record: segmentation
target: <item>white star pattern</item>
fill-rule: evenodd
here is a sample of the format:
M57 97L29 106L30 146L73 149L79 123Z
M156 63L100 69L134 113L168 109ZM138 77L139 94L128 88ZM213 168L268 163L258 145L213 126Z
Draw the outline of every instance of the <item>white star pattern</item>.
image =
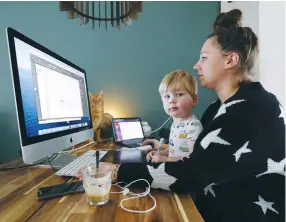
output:
M235 100L225 104L221 105L221 106L218 111L215 117L214 118L214 119L221 115L226 113L226 108L227 108L235 104L240 103L246 101L243 99L241 100Z
M266 174L270 174L275 173L280 174L285 176L285 168L284 170L286 163L286 158L285 158L279 162L276 162L269 158L268 157L267 164L267 171L263 173L257 175L257 178L261 176Z
M208 193L209 192L215 197L216 197L214 191L212 187L212 186L217 184L213 183L209 185L204 189L205 197Z
M235 160L237 163L240 158L242 154L252 152L249 148L247 148L249 141L247 142L238 150L233 154L235 156Z
M281 113L280 112L279 118L283 118L284 122L285 125L284 111L282 106L280 105L279 105Z
M204 149L209 148L207 147L211 144L209 143L217 143L225 145L231 145L230 143L226 141L219 137L218 136L219 132L220 134L221 128L218 129L213 131L207 134L201 141L201 145Z
M265 201L262 197L258 195L258 197L259 201L255 202L254 203L258 205L262 208L263 213L266 214L267 209L268 209L278 214L279 214L277 210L276 210L271 206L275 203L273 202L269 202Z
M152 184L151 182L151 187L157 189L155 188L160 188L166 190L170 190L169 186L176 182L177 179L176 178L172 176L167 174L165 171L165 163L161 163L158 168L155 168L151 166L147 165L148 169L150 174L153 179Z

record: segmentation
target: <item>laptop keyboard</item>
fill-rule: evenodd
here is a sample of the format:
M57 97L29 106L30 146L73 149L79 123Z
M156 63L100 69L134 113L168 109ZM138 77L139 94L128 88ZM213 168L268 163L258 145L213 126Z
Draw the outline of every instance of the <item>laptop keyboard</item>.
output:
M143 140L141 139L133 139L125 141L122 143L128 145L133 144L138 144Z
M56 175L61 176L69 176L73 177L81 168L86 166L90 164L96 164L96 158L95 154L96 150L89 150L80 156L64 167L55 173ZM99 159L100 161L103 157L108 151L100 151Z

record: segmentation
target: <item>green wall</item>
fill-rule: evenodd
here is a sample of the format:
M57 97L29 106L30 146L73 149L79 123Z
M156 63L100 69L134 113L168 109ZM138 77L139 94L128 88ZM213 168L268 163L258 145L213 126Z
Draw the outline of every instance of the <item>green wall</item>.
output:
M88 27L80 25L78 20L68 20L65 12L59 12L59 2L0 2L0 9L0 96L0 163L20 156L18 150L20 146L16 117L6 39L5 29L9 26L23 33L36 41L83 68L86 70L89 90L93 92L98 92L102 89L105 95L106 112L111 112L117 111L118 115L129 116L139 116L150 123L153 129L161 125L167 117L162 106L158 91L159 83L165 74L175 69L186 69L194 73L193 66L199 57L201 46L210 32L212 23L219 12L219 2L143 2L143 9L138 21L133 21L132 27L122 26L120 31L109 27L107 33L103 27L92 30L90 23ZM200 117L206 108L216 97L215 93L199 87L199 103L195 110L195 114Z

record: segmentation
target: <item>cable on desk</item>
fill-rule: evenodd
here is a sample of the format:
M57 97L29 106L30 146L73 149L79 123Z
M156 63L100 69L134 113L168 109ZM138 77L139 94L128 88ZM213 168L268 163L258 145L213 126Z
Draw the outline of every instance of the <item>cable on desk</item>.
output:
M65 154L70 153L74 151L81 150L79 149L85 148L85 147L95 143L94 141L92 142L91 142L82 146L78 148L74 149L74 147L70 150L69 150L58 152L58 154Z
M26 168L34 166L41 164L43 164L51 161L55 159L56 157L57 159L58 154L53 154L51 157L47 157L47 159L41 162L33 164L21 166L15 167L4 167L0 168L0 171L7 171L17 169Z
M89 145L96 143L95 141L94 141L77 148L75 150L73 146L71 150L70 150L59 152L54 154L50 157L47 157L47 159L41 162L33 164L21 166L15 167L0 167L0 171L7 171L16 169L25 168L31 167L34 166L41 164L49 163L50 166L55 170L56 170L50 162L56 159L63 154L71 154L71 152L79 150ZM105 141L111 140L114 138L110 138L102 140Z
M49 164L55 172L56 171L58 170L55 168L54 167L51 163L51 162L47 156L47 160ZM56 159L55 157L54 159Z
M74 146L69 150L61 151L57 153L59 154L67 154L71 153L75 151L77 151L86 147L93 144L97 144L97 141L94 141L90 142L86 144L81 146L82 147L74 148ZM102 141L106 141L113 140L113 138L109 138L105 139L102 139Z

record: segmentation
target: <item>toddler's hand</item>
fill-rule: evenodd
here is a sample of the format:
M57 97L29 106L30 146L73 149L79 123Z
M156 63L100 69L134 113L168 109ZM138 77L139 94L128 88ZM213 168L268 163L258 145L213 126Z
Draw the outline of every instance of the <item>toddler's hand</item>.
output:
M157 151L152 151L148 153L146 157L146 160L149 162L152 158L155 154L156 156Z
M168 157L160 155L153 155L152 157L152 161L150 162L164 162L168 161Z

